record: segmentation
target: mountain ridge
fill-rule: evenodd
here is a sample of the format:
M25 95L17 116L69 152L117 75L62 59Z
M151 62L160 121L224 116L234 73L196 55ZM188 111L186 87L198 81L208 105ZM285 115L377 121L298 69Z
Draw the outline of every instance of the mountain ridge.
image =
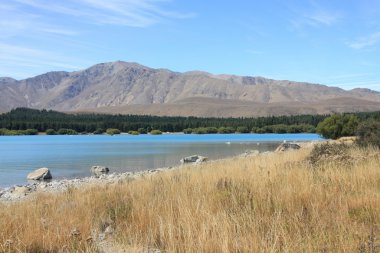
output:
M204 105L204 110L217 117L242 116L265 116L252 106L263 108L263 112L273 115L289 114L297 114L301 111L318 113L380 110L380 92L367 89L358 88L347 91L337 87L330 87L325 85L283 80L277 80L261 77L229 75L225 74L217 75L201 71L176 72L166 69L155 69L136 63L117 61L116 62L100 63L83 70L71 72L59 71L54 71L21 80L17 80L7 77L0 77L0 112L5 112L17 107L27 107L39 109L51 109L61 111L106 111L110 113L131 113L131 109L136 108L136 114L151 114L158 113L150 108L155 106L164 108L168 115L177 116L189 115L194 116L209 116L200 110L191 112L191 108L178 106L186 104L190 107L195 104L191 100L197 101L197 98L210 99ZM345 102L335 106L332 100L344 98ZM252 114L249 109L242 107L242 102L249 102ZM282 105L275 110L275 105ZM232 106L227 108L223 103ZM173 115L174 110L179 115ZM178 107L183 109L182 114Z

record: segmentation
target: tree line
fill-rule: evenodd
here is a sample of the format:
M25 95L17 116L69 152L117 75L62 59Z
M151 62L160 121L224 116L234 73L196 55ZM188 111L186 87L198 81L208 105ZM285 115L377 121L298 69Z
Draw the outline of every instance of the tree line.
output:
M103 133L108 129L116 129L122 132L145 133L157 130L164 132L207 133L226 133L237 132L246 133L250 132L259 133L284 133L315 132L317 125L331 115L311 115L279 116L248 118L210 118L188 117L151 116L145 115L118 115L87 113L83 114L71 114L48 110L40 110L25 108L18 108L6 113L0 114L0 129L11 131L16 131L35 130L39 132L44 132L48 131L58 133L70 132L72 130L78 133ZM364 119L380 117L380 112L370 112L368 113L358 113L352 114L359 119Z

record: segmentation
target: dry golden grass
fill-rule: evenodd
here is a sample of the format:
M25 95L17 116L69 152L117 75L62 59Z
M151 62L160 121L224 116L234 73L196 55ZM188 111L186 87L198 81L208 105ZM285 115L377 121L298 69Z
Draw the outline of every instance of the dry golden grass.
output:
M87 238L97 231L101 231L107 223L115 227L115 241L128 252L135 252L145 247L157 248L166 252L379 252L380 232L380 161L379 150L351 148L352 158L349 163L339 160L324 162L314 167L305 162L310 150L304 149L298 151L244 158L237 158L212 162L199 166L191 166L129 182L77 190L72 188L63 194L40 194L34 199L12 204L0 204L0 252L96 252L98 247ZM75 227L78 232L76 236L70 234Z

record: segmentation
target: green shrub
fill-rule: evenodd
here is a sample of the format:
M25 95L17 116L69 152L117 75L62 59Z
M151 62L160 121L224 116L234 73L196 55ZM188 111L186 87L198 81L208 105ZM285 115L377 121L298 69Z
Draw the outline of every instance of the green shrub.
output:
M118 129L114 128L108 128L106 131L107 134L110 135L117 135L121 133L122 132Z
M128 134L133 135L138 135L141 134L137 131L129 131Z
M157 129L153 130L150 132L150 134L155 135L160 135L163 133L159 130L155 130Z
M46 135L55 135L58 133L53 129L48 129L45 131Z
M14 130L10 130L3 128L1 129L0 130L0 135L9 136L21 135L22 133L20 131Z
M312 150L309 156L308 157L308 161L313 165L315 165L331 161L342 162L348 162L352 159L349 155L349 146L346 144L335 144L325 143L323 144L315 145Z
M19 130L10 130L3 128L1 129L0 130L0 137L1 135L8 136L27 135L37 135L38 133L39 132L35 129Z
M317 133L322 135L324 138L337 139L344 136L351 136L355 135L359 121L358 117L354 115L345 114L343 115L333 115L327 118L318 124L316 131Z
M258 130L257 128L257 132L258 134L262 134L266 133L264 129L263 128L259 128Z
M235 129L232 127L221 127L218 129L218 133L222 134L226 134L235 133Z
M138 128L138 130L137 131L141 134L147 134L147 130L144 128Z
M62 128L58 130L57 133L57 134L62 135L78 135L78 132L72 129L70 129Z
M313 125L305 124L301 124L297 125L290 125L288 128L287 132L290 133L315 133L316 130L314 126Z
M371 119L373 120L368 120L363 122L358 126L357 133L357 144L361 146L375 146L380 148L380 120Z
M249 133L250 132L248 128L249 127L243 126L239 126L241 127L237 127L236 132L241 133Z
M207 133L210 134L214 134L218 133L218 129L215 127L207 127L206 130Z
M199 134L207 134L207 128L203 127L198 127L200 128L194 128L192 132L192 133Z
M192 128L187 128L183 130L183 133L186 134L190 134L194 131L193 130Z
M275 125L271 126L272 130L273 133L282 134L289 132L290 128L289 126L282 124L277 124L279 125Z
M104 129L100 128L98 128L92 133L96 135L103 134L105 132Z

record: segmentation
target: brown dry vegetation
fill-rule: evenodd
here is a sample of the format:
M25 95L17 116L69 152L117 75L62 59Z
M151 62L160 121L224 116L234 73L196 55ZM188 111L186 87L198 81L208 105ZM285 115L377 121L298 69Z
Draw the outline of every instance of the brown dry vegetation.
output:
M97 252L97 246L88 238L108 224L115 227L114 238L119 246L129 252L136 252L140 249L148 247L158 248L164 252L379 252L380 238L380 158L378 149L360 149L352 147L346 153L350 159L328 159L322 162L307 162L310 149L302 149L298 151L217 161L198 166L191 166L128 182L82 189L70 189L62 194L40 194L33 199L11 204L0 204L0 252ZM76 228L76 233L71 232Z

